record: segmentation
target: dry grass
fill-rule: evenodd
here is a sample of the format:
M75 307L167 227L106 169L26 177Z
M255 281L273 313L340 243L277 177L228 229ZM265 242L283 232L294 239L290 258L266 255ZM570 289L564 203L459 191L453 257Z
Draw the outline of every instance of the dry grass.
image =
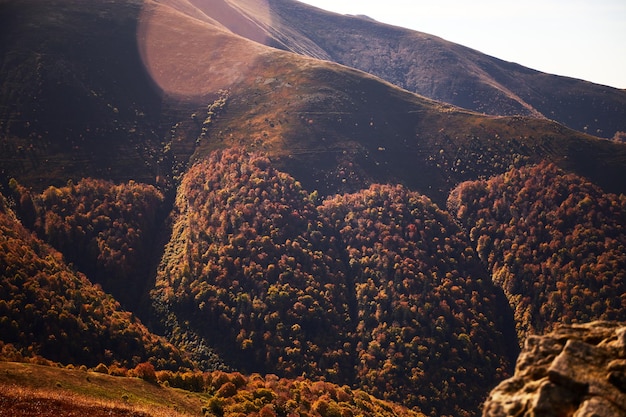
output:
M162 387L134 378L114 377L88 372L17 363L0 362L0 417L42 416L83 416L98 417L102 416L163 417L178 417L201 416L201 400L195 395L179 390Z
M117 415L115 416L168 416L173 415L166 412L154 413L150 410L142 410L135 406L110 402L101 401L83 397L67 391L57 391L15 386L0 386L0 416L10 416L14 417L27 416L80 416L89 415L93 417Z

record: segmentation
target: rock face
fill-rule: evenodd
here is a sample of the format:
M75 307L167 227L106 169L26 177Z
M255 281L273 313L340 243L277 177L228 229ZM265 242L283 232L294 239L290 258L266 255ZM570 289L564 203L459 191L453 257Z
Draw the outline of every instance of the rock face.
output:
M514 376L502 382L492 391L483 408L483 417L517 416L600 417L626 416L626 323L598 321L586 324L561 326L551 334L543 336L529 336L518 359Z

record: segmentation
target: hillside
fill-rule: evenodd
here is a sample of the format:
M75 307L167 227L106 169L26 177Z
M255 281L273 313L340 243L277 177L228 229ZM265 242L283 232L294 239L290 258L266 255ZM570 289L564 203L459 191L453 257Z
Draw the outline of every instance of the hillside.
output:
M19 178L21 183L36 187L39 192L51 185L62 186L71 178L77 181L84 177L145 181L155 181L156 148L160 146L159 126L162 98L143 68L136 46L136 21L141 4L131 1L99 2L88 5L80 1L56 1L48 2L28 0L24 2L3 1L0 7L0 73L0 117L2 137L2 174Z
M61 368L22 363L0 362L0 415L18 417L69 416L88 415L96 417L114 416L145 417L188 417L201 415L203 396L185 391L165 388L141 379L110 376L100 372L89 371L85 369Z
M288 415L291 411L313 416L388 415L477 416L489 390L511 374L520 345L532 334L553 330L558 324L624 319L626 145L570 129L546 116L532 100L555 103L569 117L585 120L577 110L604 120L594 109L598 102L622 112L621 92L525 70L425 35L357 18L328 14L288 0L105 0L6 0L0 3L0 280L0 357L8 360L84 366L117 375L135 376L199 393L207 415ZM408 91L400 69L390 81L340 63L342 35L358 59L393 63L401 68L406 59L433 60L416 66L461 82L443 82L466 99L499 107L506 116L471 111ZM402 42L419 47L422 38L431 45L392 54ZM6 403L21 393L8 390L0 395ZM43 404L53 409L56 400L39 393ZM515 91L508 78L523 86Z
M29 0L24 3L7 2L2 9L4 39L12 39L3 45L0 115L3 125L2 175L41 191L49 185L59 186L88 177L174 186L192 153L200 157L213 149L236 145L267 152L281 169L290 173L310 189L319 189L322 194L357 190L372 182L401 182L443 204L450 189L459 182L504 172L512 164L536 163L548 158L563 168L585 176L612 192L626 191L626 146L571 131L553 122L531 118L484 116L425 99L361 72L328 62L280 51L234 35L222 25L185 8L186 14L164 3L123 1L95 3L86 8L82 2L64 0L54 3ZM54 18L63 9L63 20Z
M344 268L339 262L340 255L326 228L318 226L316 208L292 177L272 169L267 158L257 157L248 158L246 153L225 151L223 155L217 154L194 166L187 172L178 191L175 210L177 214L172 229L172 236L165 250L153 295L159 306L174 314L178 322L188 322L194 331L207 339L207 344L214 344L230 365L249 371L278 374L293 377L304 374L311 377L325 375L331 380L347 381L350 377L350 338L346 328L350 321ZM173 334L182 330L174 328Z
M164 217L164 196L152 186L131 182L117 185L103 180L84 179L75 184L71 183L61 188L50 186L41 194L35 194L13 181L8 195L16 201L16 210L26 225L38 233L40 237L64 254L65 259L90 278L92 282L100 284L106 292L111 293L126 306L136 306L150 280L155 262L150 260L155 249L154 244Z
M312 57L332 61L367 72L420 95L486 114L506 116L519 115L551 119L576 130L611 139L619 131L626 131L626 91L580 80L548 74L498 59L432 35L387 25L362 17L333 14L292 0L274 0L266 2L255 2L247 0L227 0L220 3L220 7L201 1L188 1L197 8L198 15L214 19L235 33L260 43Z
M228 365L251 372L272 373L287 376L323 377L336 383L360 386L373 394L435 415L466 414L475 410L489 387L506 374L516 351L507 330L513 323L502 319L508 306L488 280L467 239L451 218L425 197L401 187L375 186L355 194L329 198L317 209L308 193L291 177L274 169L268 159L238 150L216 152L187 172L178 191L172 237L165 251L153 297L171 323L170 315L215 346ZM173 328L173 334L186 330Z
M275 376L252 375L248 377L235 373L214 372L194 375L200 389L186 390L170 387L167 373L159 373L159 379L150 381L143 378L111 376L101 372L0 362L0 415L15 417L88 415L92 416L173 417L206 416L234 417L244 415L255 417L274 417L282 415L294 415L318 417L351 415L393 417L419 417L423 415L388 402L377 399L360 390L353 390L346 386L342 387L321 381L312 381L299 378L294 380L280 379Z
M94 366L100 363L125 367L133 367L142 362L150 361L163 368L175 368L194 365L183 354L164 339L152 333L130 312L122 310L118 302L64 262L62 254L36 238L31 232L25 229L8 206L5 198L0 195L0 316L0 332L3 345L10 344L18 357L40 356L56 362Z
M359 385L378 395L409 405L414 405L431 415L464 415L478 408L477 398L482 398L484 389L507 373L516 352L510 328L511 323L506 303L499 292L489 281L466 237L449 216L424 196L399 186L373 185L354 194L339 195L326 199L319 208L323 221L334 226L342 244L356 300L357 380Z
M544 163L537 166L515 169L485 181L462 183L451 194L447 205L467 229L481 259L491 269L493 282L502 287L515 311L518 334L521 341L530 334L540 334L554 329L555 324L583 323L594 320L626 320L626 290L625 286L626 256L624 249L626 245L626 200L624 195L608 194L584 178L565 173L551 164Z

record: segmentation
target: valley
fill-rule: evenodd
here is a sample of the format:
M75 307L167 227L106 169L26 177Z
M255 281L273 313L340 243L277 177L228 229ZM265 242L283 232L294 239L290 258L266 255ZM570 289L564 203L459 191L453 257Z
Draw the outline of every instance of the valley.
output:
M609 139L625 129L625 92L525 69L427 35L357 17L332 15L291 0L160 1L98 0L89 5L77 0L2 2L0 8L0 360L0 401L18 415L38 415L45 407L65 415L114 412L118 415L309 416L387 415L478 416L492 389L515 373L518 354L528 339L567 326L597 321L626 322L624 279L626 268L626 144Z

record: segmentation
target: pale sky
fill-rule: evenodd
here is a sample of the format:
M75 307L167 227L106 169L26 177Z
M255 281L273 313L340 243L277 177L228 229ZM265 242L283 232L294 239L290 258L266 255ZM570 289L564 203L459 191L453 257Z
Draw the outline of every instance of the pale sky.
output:
M552 74L568 76L618 88L626 89L626 0L390 0L298 0L326 10L344 14L362 14L383 22L431 34L499 58Z

